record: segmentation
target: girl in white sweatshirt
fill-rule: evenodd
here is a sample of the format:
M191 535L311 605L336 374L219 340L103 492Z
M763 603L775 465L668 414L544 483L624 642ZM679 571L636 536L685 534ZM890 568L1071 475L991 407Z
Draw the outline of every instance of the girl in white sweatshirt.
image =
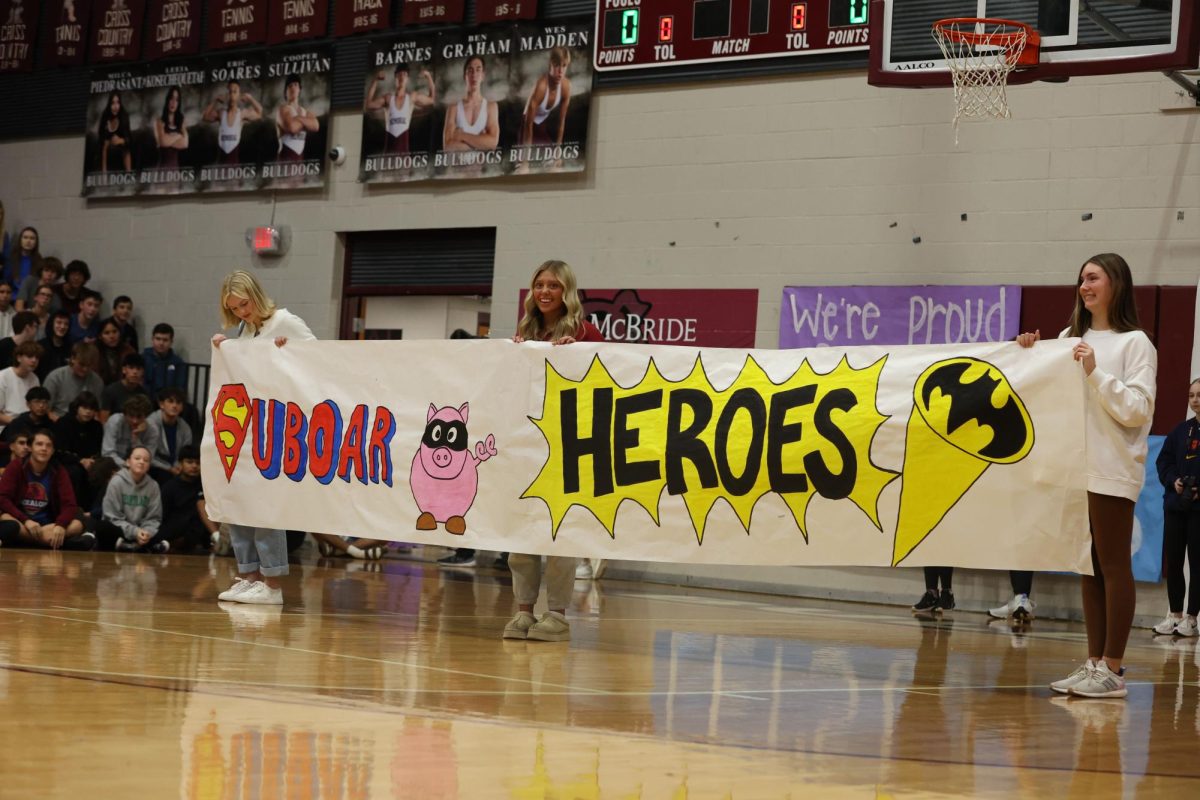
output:
M289 573L286 533L282 530L230 524L230 539L238 565L239 577L232 587L218 595L218 600L253 604L282 605L281 578ZM316 338L303 320L285 309L276 307L253 275L244 271L237 271L224 278L220 295L222 319L225 327L239 327L239 340L260 339L273 342L276 347L281 347L293 340L312 340ZM218 349L227 338L219 333L212 337L212 344Z
M1049 685L1056 692L1084 697L1125 697L1127 692L1121 665L1135 610L1135 590L1131 566L1131 542L1135 502L1144 479L1147 438L1154 411L1157 363L1156 349L1139 326L1130 271L1125 259L1115 254L1100 254L1088 260L1079 272L1077 296L1070 326L1059 337L1081 337L1073 352L1086 383L1085 434L1088 505L1092 536L1093 576L1080 576L1088 644L1088 660L1068 676ZM1019 335L1018 342L1027 348L1040 338L1037 332Z

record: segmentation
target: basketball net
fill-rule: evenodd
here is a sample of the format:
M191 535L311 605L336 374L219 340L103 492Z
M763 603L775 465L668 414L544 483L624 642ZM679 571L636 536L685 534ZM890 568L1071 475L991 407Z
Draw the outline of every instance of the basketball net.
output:
M942 20L934 24L932 34L940 47L952 76L956 108L953 120L956 146L958 142L958 127L961 119L982 117L1007 118L1011 117L1006 91L1009 76L1017 66L1029 63L1029 57L1022 58L1028 44L1032 42L1032 63L1037 64L1037 33L1024 24L1006 20L978 18L957 18Z

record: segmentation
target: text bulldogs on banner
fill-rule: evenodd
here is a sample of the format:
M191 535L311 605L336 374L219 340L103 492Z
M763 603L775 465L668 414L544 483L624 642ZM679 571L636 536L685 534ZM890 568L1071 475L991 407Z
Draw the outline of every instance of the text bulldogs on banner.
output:
M248 525L317 530L352 530L383 538L504 551L641 560L741 564L947 565L993 569L1090 570L1083 436L1084 386L1071 352L1076 340L1052 340L1027 350L1015 344L747 350L600 344L551 345L502 341L390 342L227 342L214 352L202 462L208 511L215 519ZM395 363L406 369L380 372L378 365Z
M389 182L440 179L492 178L510 174L574 172L584 168L592 79L590 55L591 21L573 21L559 24L484 27L436 36L413 34L374 40L364 84L364 119L359 180L366 182Z

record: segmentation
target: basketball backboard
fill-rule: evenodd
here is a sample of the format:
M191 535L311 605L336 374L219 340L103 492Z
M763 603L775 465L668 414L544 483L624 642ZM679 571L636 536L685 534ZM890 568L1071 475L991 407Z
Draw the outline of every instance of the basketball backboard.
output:
M1196 69L1200 58L1200 18L1196 0L871 0L869 83L879 86L918 87L950 86L951 76L930 30L938 20L955 17L987 17L1014 20L1035 27L1041 35L1040 62L1034 66L1018 69L1007 78L1010 85L1040 80L1063 80L1074 76Z

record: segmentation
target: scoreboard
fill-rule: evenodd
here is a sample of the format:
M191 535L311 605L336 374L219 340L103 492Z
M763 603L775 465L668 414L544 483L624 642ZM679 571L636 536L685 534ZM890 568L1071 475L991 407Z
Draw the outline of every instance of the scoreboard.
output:
M868 50L869 0L598 0L593 66L599 71L645 69L667 66L745 59L757 59Z

